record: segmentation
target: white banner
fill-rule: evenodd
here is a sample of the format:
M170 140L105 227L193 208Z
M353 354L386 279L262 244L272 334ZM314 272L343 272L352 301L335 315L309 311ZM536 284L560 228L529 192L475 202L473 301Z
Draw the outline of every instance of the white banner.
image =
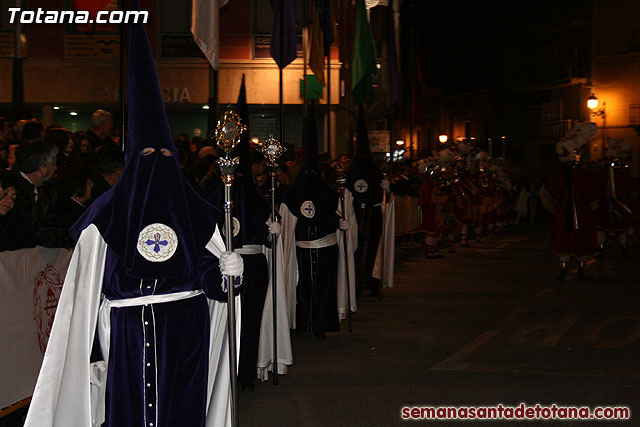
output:
M32 395L45 351L58 301L72 252L72 250L37 247L32 249L25 249L14 251L0 252L0 409L15 403Z

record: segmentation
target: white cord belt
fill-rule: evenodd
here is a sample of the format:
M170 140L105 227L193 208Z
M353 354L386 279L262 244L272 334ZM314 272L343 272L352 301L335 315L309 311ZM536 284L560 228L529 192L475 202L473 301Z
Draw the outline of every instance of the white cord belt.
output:
M149 295L138 297L114 300L104 299L102 305L108 304L107 305L112 308L127 307L168 302L181 300L194 297L203 293L203 290L194 290L190 291L186 291L168 294Z
M262 245L252 244L250 245L244 245L240 248L234 249L234 252L238 253L242 255L248 255L261 254L262 252Z
M324 237L316 240L310 241L296 241L296 246L302 248L311 248L309 249L317 248L321 248L331 246L337 244L336 233L330 233Z

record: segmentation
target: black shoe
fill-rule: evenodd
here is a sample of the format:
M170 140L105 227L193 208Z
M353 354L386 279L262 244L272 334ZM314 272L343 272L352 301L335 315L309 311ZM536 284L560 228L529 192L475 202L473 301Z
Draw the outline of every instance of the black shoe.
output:
M326 335L322 332L314 332L313 334L315 339L319 340L323 340L326 339Z
M560 271L559 275L557 276L556 281L561 282L562 282L566 281L566 277L567 273L566 272L566 268L562 268Z

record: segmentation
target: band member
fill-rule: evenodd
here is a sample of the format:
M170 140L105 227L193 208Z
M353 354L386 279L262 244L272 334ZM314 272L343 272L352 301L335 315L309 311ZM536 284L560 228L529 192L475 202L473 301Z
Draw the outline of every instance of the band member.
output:
M594 191L593 180L590 174L584 170L580 162L581 157L580 151L598 131L594 123L582 123L577 126L562 140L556 146L563 166L551 173L540 192L542 203L553 213L554 223L554 246L561 264L561 268L557 280L565 282L567 273L567 265L571 257L576 257L578 264L578 278L583 281L591 279L586 274L585 269L586 261L594 255L596 251L594 213L597 197Z

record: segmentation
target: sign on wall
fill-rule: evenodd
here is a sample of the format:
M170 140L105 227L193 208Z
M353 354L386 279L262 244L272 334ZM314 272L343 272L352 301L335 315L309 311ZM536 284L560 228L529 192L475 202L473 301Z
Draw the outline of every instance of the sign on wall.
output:
M65 35L64 46L64 55L65 59L119 59L120 45L120 35L77 34L69 34Z
M368 134L370 144L370 148L371 152L388 152L390 149L390 131L369 131Z

